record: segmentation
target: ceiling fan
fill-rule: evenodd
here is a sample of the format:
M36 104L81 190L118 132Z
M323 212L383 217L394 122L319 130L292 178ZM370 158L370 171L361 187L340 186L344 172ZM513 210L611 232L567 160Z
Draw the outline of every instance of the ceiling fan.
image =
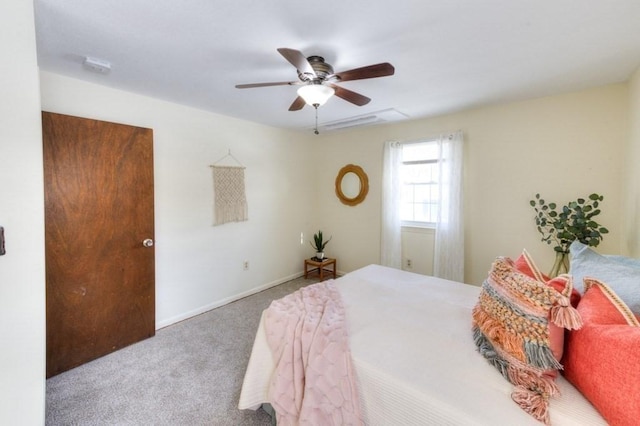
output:
M297 69L299 81L275 82L244 84L234 86L240 89L272 86L289 85L302 86L297 90L298 96L289 107L289 111L296 111L302 109L306 103L316 108L323 105L333 94L359 107L370 103L370 98L337 85L336 83L347 81L373 78L393 75L395 71L394 67L388 63L381 63L336 73L331 65L325 62L322 56L312 56L306 57L298 50L286 48L277 48L278 52Z

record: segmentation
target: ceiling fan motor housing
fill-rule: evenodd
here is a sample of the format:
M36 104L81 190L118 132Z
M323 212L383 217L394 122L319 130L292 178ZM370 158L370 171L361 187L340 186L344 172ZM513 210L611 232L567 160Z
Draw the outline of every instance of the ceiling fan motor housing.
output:
M316 77L298 70L298 75L301 81L306 82L317 80L320 82L324 81L326 78L334 73L333 67L330 64L326 63L323 57L313 55L315 56L309 56L307 60L315 72L316 73Z

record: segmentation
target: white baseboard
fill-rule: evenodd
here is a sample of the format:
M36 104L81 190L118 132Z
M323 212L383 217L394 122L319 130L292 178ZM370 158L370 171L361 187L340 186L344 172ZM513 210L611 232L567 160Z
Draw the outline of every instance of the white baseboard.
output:
M283 283L303 276L303 272L300 272L265 284L258 287L221 300L216 301L198 308L156 323L156 330L159 330L163 328L179 322L193 317L230 303L260 292Z

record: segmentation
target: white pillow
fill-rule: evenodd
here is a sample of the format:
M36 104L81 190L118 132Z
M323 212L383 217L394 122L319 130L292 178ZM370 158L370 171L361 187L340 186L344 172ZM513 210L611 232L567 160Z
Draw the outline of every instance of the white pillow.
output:
M571 259L569 273L573 275L574 286L582 295L584 291L583 277L595 278L608 284L613 290L629 307L636 315L640 315L640 260L621 256L606 256L598 254L586 245L576 240L570 246Z
M640 259L637 259L623 256L619 255L604 255L604 257L609 258L607 259L613 260L619 263L624 264L631 267L638 268L640 269Z

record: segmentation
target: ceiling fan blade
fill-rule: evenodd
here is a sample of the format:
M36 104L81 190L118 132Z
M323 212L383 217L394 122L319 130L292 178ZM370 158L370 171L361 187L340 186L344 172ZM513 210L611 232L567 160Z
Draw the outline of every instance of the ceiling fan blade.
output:
M297 70L303 73L310 74L313 78L317 78L315 71L305 56L299 51L294 49L284 48L277 48L278 52L293 65L295 66Z
M352 91L336 85L332 84L327 84L335 90L335 95L345 100L358 106L362 106L368 104L371 100L371 99L358 93Z
M303 98L299 96L294 100L294 101L289 108L289 111L297 111L302 109L305 105L306 104Z
M297 82L293 81L295 82L271 82L263 83L241 84L234 86L239 89L251 88L266 87L272 86L291 85L297 85L301 82Z
M379 64L372 65L333 74L339 78L339 81L346 81L381 77L393 75L396 69L389 63L381 63Z

